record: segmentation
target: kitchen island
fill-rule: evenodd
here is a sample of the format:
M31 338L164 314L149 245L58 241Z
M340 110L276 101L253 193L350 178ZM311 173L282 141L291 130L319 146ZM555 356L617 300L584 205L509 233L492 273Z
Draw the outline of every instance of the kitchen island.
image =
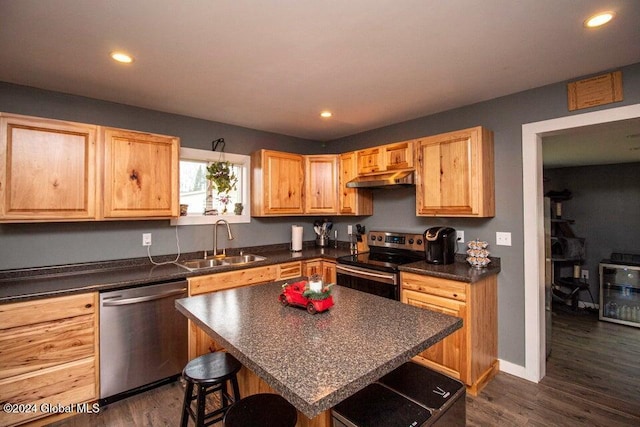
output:
M395 301L338 286L333 287L334 306L327 312L311 315L304 309L283 306L278 302L282 281L268 284L245 287L176 300L176 308L194 322L241 362L249 372L244 374L259 377L269 388L282 395L302 413L298 426L330 426L329 408L386 374L461 327L463 322L459 318L414 307ZM241 378L242 396L267 391L262 387L242 387L248 382Z

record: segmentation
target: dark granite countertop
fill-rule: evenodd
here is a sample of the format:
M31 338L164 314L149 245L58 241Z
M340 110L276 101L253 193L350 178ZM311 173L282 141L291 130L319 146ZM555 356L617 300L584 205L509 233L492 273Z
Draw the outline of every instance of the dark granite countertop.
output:
M307 416L311 418L328 409L402 364L418 353L439 341L462 326L461 319L339 286L333 288L334 306L327 312L311 315L303 309L283 306L278 302L282 281L268 284L245 287L177 300L176 307L243 363Z
M191 271L167 260L173 260L175 256L153 257L168 264L152 265L147 258L78 264L65 266L0 271L0 304L69 294L139 286L203 275L268 265L278 264L298 260L306 260L318 258L334 259L349 253L348 249L318 248L309 244L300 252L290 252L285 245L275 245L271 248L245 249L245 253L253 253L265 256L267 260L236 266L221 266ZM180 261L201 256L201 253L181 256ZM229 256L236 253L229 251Z
M487 267L481 268L475 268L465 261L465 257L461 256L457 256L454 263L446 265L439 265L429 264L424 261L420 261L408 264L401 265L399 268L401 272L407 272L470 283L476 282L486 277L497 274L501 271L499 258L491 258L491 262Z
M245 248L244 252L265 256L266 260L242 265L230 266L218 266L196 271L191 271L171 262L176 256L170 255L153 258L164 265L154 265L146 258L87 263L61 266L33 268L0 271L0 304L69 294L139 286L203 275L301 260L320 258L334 260L338 257L350 254L347 245L337 248L319 248L314 246L313 242L306 242L302 252L290 252L287 245L274 245L249 248ZM486 268L480 269L472 268L464 261L444 266L434 265L421 261L401 266L399 270L472 283L488 275L497 274L500 270L500 258L492 258L492 263ZM201 257L202 253L193 253L180 256L180 261ZM239 249L229 250L228 255L236 255Z

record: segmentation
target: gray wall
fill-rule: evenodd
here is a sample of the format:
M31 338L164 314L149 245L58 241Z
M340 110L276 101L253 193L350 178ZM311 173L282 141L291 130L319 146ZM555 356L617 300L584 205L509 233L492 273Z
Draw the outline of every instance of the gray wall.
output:
M54 93L0 83L0 111L12 112L115 126L181 136L184 147L207 148L212 139L224 137L227 142L227 151L244 154L263 147L295 152L312 153L323 151L335 153L480 125L494 130L496 171L496 217L489 219L434 219L415 216L415 194L412 190L375 191L374 216L361 218L334 218L341 237L346 234L346 225L360 222L370 230L378 228L422 233L428 226L446 224L465 231L466 240L477 238L489 241L491 254L502 258L502 271L499 276L499 357L516 365L524 365L524 312L522 178L521 124L640 102L640 63L623 68L624 102L572 113L567 112L566 83L562 82L371 131L323 144L226 125L78 97ZM0 269L143 256L147 254L140 244L140 233L148 231L154 232L153 254L175 253L174 229L162 221L137 222L66 224L0 225ZM305 240L313 237L310 225L313 219L284 218L280 219L253 219L250 225L233 225L238 238L232 245L238 247L254 244L284 243L289 240L289 224L305 224ZM183 251L201 250L212 246L211 227L179 227L180 240ZM495 231L512 232L512 247L495 246Z
M501 258L502 270L498 278L499 296L499 358L523 366L525 358L524 277L522 169L522 124L621 106L640 103L640 63L621 68L623 73L624 102L572 112L567 111L567 91L565 82L550 85L409 121L362 133L330 142L327 146L331 152L341 152L481 125L493 130L495 149L496 216L490 219L435 219L415 217L415 194L404 190L390 194L378 191L375 196L375 216L361 220L368 229L380 227L401 229L421 233L427 226L445 224L465 231L465 240L476 238L488 241L491 254ZM512 232L512 247L494 245L496 231Z
M179 136L183 147L211 149L211 141L221 137L225 138L227 153L248 154L261 148L308 154L325 153L325 147L322 143L235 126L81 97L0 82L0 111L88 123ZM177 253L175 230L167 221L132 221L77 223L0 224L0 270L148 256L141 244L141 233L153 232L152 256ZM314 238L312 227L313 218L282 218L278 219L253 219L250 224L232 224L235 239L229 243L222 237L220 241L222 247L244 247L259 244L272 244L289 242L291 223L306 225L304 239L309 240ZM177 227L182 252L209 250L213 247L212 225Z
M598 303L599 289L598 264L604 259L609 258L612 252L618 252L640 254L640 163L628 163L622 164L544 169L545 192L549 190L561 191L566 188L572 192L573 198L563 203L563 218L574 219L575 223L571 226L576 236L585 238L585 252L586 258L582 268L589 270L589 284L596 303ZM591 303L588 293L581 291L580 300ZM572 275L570 268L561 270L563 275Z

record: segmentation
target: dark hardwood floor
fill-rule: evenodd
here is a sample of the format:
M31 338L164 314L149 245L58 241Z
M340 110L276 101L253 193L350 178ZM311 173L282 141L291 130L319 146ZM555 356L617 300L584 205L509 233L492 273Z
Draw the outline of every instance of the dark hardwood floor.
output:
M597 314L580 310L576 313L556 309L553 318L554 326L553 331L552 352L547 364L547 376L537 384L500 372L489 385L476 397L467 396L467 426L478 426L640 426L640 329L598 321ZM101 408L98 414L80 415L52 424L57 427L112 426L177 426L179 423L183 389L178 381Z

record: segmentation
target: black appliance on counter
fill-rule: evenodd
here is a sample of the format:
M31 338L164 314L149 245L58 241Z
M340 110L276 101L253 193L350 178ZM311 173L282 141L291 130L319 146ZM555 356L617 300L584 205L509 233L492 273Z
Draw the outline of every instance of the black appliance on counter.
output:
M446 376L413 362L408 362L336 405L332 410L333 427L405 427L409 426L422 427L430 426L457 427L466 425L466 388L460 381Z
M372 294L400 301L399 270L399 265L420 261L424 261L424 246L423 235L418 234L378 231L371 231L367 237L369 251L337 258L336 272L337 276L337 284Z
M452 264L455 260L457 236L456 230L450 227L431 227L424 232L425 256L426 262L432 264Z

